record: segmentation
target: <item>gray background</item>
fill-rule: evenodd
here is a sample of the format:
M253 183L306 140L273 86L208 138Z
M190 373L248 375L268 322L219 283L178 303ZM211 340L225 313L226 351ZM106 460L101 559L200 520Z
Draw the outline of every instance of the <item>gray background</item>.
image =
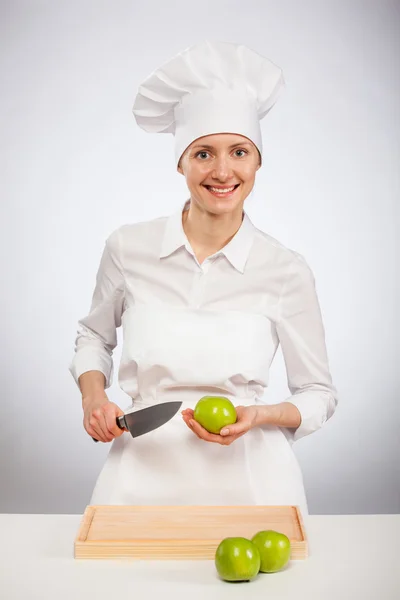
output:
M73 351L77 320L88 312L104 240L120 224L154 218L175 211L189 195L183 177L175 171L172 135L150 135L137 128L131 110L137 87L149 73L182 49L206 38L247 44L282 67L288 87L263 123L264 163L245 208L257 226L305 256L314 272L325 325L332 374L340 396L336 414L322 429L294 444L304 475L310 514L369 513L398 513L400 508L398 367L395 363L398 328L395 318L395 230L400 225L394 207L399 198L399 2L346 0L214 1L117 1L2 1L0 18L1 62L1 251L2 261L1 326L0 511L19 513L82 513L111 445L94 444L83 428L80 394L68 370ZM266 399L279 402L288 396L284 364L279 350L273 365ZM131 403L115 382L108 395L124 409ZM114 355L118 366L121 349L120 343Z

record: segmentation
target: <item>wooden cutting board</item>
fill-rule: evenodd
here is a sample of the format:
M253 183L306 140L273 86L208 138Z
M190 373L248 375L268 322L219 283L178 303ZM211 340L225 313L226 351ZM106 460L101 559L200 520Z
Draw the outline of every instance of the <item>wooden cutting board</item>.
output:
M81 559L99 559L122 558L159 560L214 559L217 547L223 538L240 536L250 538L260 530L272 529L287 535L291 542L291 559L295 560L308 558L308 544L300 509L296 506L142 506L101 505L86 507L75 541L73 557Z

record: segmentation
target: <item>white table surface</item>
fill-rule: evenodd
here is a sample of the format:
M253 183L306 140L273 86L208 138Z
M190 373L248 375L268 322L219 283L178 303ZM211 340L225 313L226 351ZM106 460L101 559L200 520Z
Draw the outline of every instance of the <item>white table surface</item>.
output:
M399 559L400 515L312 515L308 517L307 530L309 541L309 557L305 560L291 561L286 569L274 574L261 574L251 582L229 583L219 580L213 561L140 561L131 559L91 560L74 558L74 540L81 521L81 515L0 514L1 546L0 553L0 599L5 600L92 600L131 598L137 600L211 600L244 599L277 600L281 599L300 600L400 600L400 563Z

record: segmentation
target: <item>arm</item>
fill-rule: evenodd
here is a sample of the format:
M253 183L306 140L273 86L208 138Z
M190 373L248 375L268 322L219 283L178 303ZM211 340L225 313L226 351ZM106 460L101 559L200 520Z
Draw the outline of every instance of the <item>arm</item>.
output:
M282 402L274 405L256 405L236 407L238 419L236 423L221 430L220 435L210 434L193 419L193 409L185 409L182 413L184 421L198 437L207 441L228 445L254 427L271 424L283 428L291 440L295 441L319 429L334 413L338 400L336 389L333 385L329 369L324 330L320 308L316 292L314 276L303 257L298 254L289 266L289 271L283 285L279 303L279 311L276 327L281 346L286 367L288 386L292 395Z
M86 317L79 321L80 328L76 339L75 354L70 367L70 371L82 393L82 404L84 415L83 425L88 434L95 439L104 442L109 442L123 433L116 424L116 417L124 413L119 407L108 399L105 389L111 386L113 371L112 353L117 344L116 329L120 326L123 309L125 288L119 243L119 233L117 229L106 241L96 278L96 284L89 313Z
M94 396L105 397L105 393L106 379L104 374L100 371L94 370L84 372L79 378L78 383L81 391L83 404L85 404L85 400Z
M267 424L273 424L282 427L298 427L301 420L301 416L298 408L289 402L284 402L274 405L264 405L236 406L237 419L236 423L225 427L217 434L210 433L194 420L194 410L188 408L181 411L183 419L188 426L200 438L210 442L214 442L225 445L229 445L238 438L254 427Z
M119 231L117 230L111 234L106 241L96 277L96 284L89 313L86 317L79 320L78 334L75 341L75 354L70 365L70 371L82 393L83 397L87 396L90 391L109 388L112 384L113 372L112 353L117 344L116 330L121 324L125 290L120 248Z
M280 427L297 428L301 425L301 414L298 408L292 402L282 402L274 405L256 405L257 412L254 424L256 426L267 424L273 424Z
M291 263L286 280L283 285L279 306L279 314L276 326L286 368L288 385L291 395L281 404L262 407L260 413L269 423L273 422L287 429L289 436L295 441L317 430L334 414L338 400L337 391L333 384L329 368L323 321L315 286L315 279L311 270L303 257L296 253L296 257ZM275 421L270 421L273 414Z

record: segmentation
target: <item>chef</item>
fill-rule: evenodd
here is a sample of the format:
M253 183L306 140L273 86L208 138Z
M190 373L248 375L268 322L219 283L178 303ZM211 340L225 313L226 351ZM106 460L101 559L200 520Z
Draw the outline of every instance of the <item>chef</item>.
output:
M172 214L143 222L122 225L106 238L89 313L79 321L71 372L81 392L85 429L89 436L112 444L91 496L90 504L158 505L298 505L306 519L308 507L301 470L292 447L294 442L320 429L334 413L338 398L330 373L323 324L312 271L303 256L254 226L243 206L251 193L263 154L260 121L271 110L284 84L281 68L244 45L206 40L182 51L149 75L139 88L132 111L138 125L147 132L173 134L176 168L184 176L191 196ZM116 425L116 416L172 400L182 401L182 410L162 426L135 439ZM207 432L192 418L196 402L205 395L225 396L237 406L237 422L214 435ZM269 370L279 345L283 353L290 396L269 402L264 398L269 379ZM123 409L108 399L106 391L112 384L114 371L113 356L119 326L124 334L118 384L131 400Z

